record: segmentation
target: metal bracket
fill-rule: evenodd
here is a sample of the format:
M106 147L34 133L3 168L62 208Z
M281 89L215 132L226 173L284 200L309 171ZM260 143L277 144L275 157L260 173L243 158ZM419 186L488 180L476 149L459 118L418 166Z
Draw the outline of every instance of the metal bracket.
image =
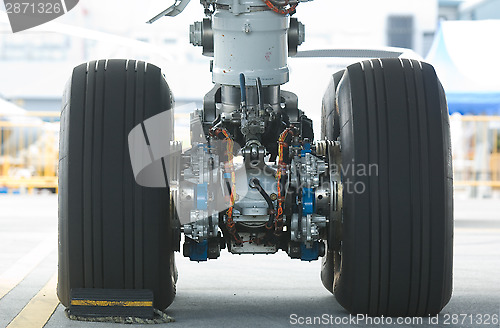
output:
M156 21L165 16L169 16L172 17L176 16L182 12L188 4L189 4L190 0L176 0L174 4L157 15L148 21L146 23L151 24Z

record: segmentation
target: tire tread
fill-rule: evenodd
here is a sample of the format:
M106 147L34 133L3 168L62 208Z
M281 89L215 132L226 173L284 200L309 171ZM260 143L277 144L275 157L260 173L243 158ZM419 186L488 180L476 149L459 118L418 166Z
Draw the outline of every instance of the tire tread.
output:
M348 194L344 189L344 214L342 254L342 265L340 276L335 283L334 290L337 300L352 313L363 313L371 315L418 316L438 313L446 304L451 296L452 238L452 197L449 179L449 129L446 104L442 90L433 68L428 64L406 59L377 59L351 65L347 69L339 85L338 93L340 110L341 141L343 148L343 165L376 163L378 167L378 176L358 176L349 173L344 176L345 181L362 182L367 192Z
M146 119L171 108L170 91L158 67L139 61L113 60L99 60L78 66L74 70L67 92L71 94L69 102L62 113L61 137L68 145L66 154L62 154L60 162L60 236L60 275L57 294L64 305L68 307L70 290L74 288L145 289L154 290L154 306L163 310L173 301L175 289L173 278L173 254L170 235L171 215L169 188L143 188L135 183L128 151L128 132Z

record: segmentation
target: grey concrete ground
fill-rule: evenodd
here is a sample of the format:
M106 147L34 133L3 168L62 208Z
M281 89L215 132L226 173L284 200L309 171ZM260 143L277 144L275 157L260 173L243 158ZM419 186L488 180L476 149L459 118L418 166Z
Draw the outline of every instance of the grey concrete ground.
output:
M438 324L426 318L399 325L395 318L393 324L382 324L348 321L349 316L336 302L333 296L323 288L319 278L320 262L307 263L289 259L285 253L269 256L239 256L223 253L220 259L203 263L191 263L177 253L179 276L176 300L167 311L177 322L157 326L164 327L270 327L288 326L319 317L330 327L500 327L495 319L500 313L500 200L456 200L454 282L454 292L452 300L440 315ZM2 196L0 198L0 278L25 272L26 276L21 282L0 300L0 327L6 327L49 280L56 271L57 263L57 198L53 196ZM44 327L118 327L123 325L106 323L100 324L71 321L65 317L63 306L59 305Z

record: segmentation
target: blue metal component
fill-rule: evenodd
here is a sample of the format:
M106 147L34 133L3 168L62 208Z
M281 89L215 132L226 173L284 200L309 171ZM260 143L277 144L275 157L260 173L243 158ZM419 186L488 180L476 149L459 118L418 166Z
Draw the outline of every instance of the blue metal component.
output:
M227 172L224 173L224 178L227 179L231 179L231 173Z
M197 146L202 149L206 152L208 151L209 146L207 146L207 145L203 143L199 143Z
M301 151L301 157L304 157L306 153L311 153L311 145L310 143L306 143L303 145L303 149Z
M246 95L246 85L245 76L242 72L240 75L240 82L241 98L241 102L245 104L246 107L246 100L247 102Z
M317 242L313 242L313 244L311 248L307 248L304 242L301 245L301 260L304 261L311 261L318 260L319 256L319 242L315 241Z
M314 213L315 201L315 193L313 188L303 188L302 198L303 214L304 215L312 214Z
M190 252L189 257L191 261L207 261L208 259L208 242L209 241L205 240L198 243L195 242L191 242L189 246L190 246Z
M207 202L208 198L208 185L207 183L197 184L196 195L196 201L197 209L200 210L207 210L208 204Z

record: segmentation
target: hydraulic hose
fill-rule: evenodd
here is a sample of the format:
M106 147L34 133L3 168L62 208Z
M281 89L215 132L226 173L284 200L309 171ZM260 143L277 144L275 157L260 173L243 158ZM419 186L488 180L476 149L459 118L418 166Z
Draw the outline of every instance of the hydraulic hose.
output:
M257 77L256 82L257 92L259 104L259 109L262 111L264 111L264 101L262 91L262 83L260 77Z
M275 213L274 205L270 197L260 184L260 183L259 179L254 177L250 180L249 185L252 189L257 189L266 201L267 202L270 214L269 223L274 223L274 219Z
M276 212L274 206L270 197L265 191L262 187L258 178L252 178L249 183L249 186L254 189L257 189L267 202L269 210L269 219L266 225L266 233L263 239L258 238L256 241L257 244L268 244L271 239L272 239L273 235L273 230L275 218L275 214Z
M247 104L246 89L245 75L242 72L240 75L240 81L241 99L241 103L246 107Z

